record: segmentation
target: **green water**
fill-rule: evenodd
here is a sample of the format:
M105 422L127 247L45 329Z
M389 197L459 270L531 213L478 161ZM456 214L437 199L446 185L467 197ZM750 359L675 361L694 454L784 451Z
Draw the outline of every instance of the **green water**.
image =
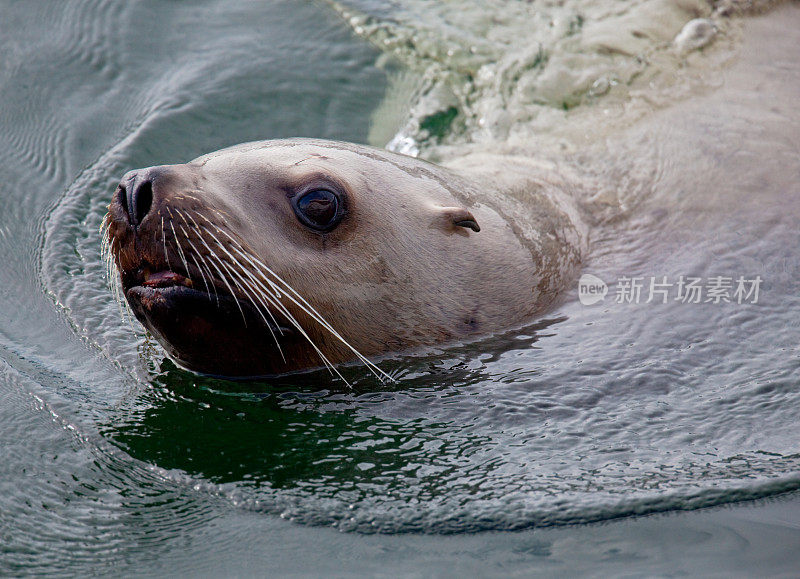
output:
M117 179L130 168L186 160L241 141L292 136L313 136L379 144L377 134L447 157L467 141L530 139L530 126L564 140L562 95L577 103L576 127L600 116L602 104L629 97L621 89L596 102L585 79L540 80L548 66L578 61L601 75L658 83L677 61L651 52L653 69L635 72L630 57L574 48L570 38L601 26L620 9L567 2L552 28L534 5L531 30L548 30L523 67L504 79L537 78L536 106L515 109L527 91L502 90L504 110L516 111L517 130L500 118L481 123L496 96L487 80L463 92L443 90L488 67L486 59L521 47L488 35L465 65L444 71L441 54L460 55L453 30L483 30L494 1L452 18L413 2L404 11L391 3L235 2L200 3L79 1L51 3L4 3L0 9L0 200L0 249L4 258L0 286L0 574L365 575L661 574L791 574L798 570L800 461L797 440L798 302L796 119L776 100L763 139L776 164L719 177L725 204L715 194L683 196L675 168L687 153L641 129L641 163L659 155L651 199L599 237L590 267L606 279L621 272L672 275L761 274L768 278L763 303L747 307L627 307L622 304L586 309L572 296L542 321L474 344L381 362L397 382L387 388L358 366L344 370L352 389L321 372L258 383L234 383L197 377L174 367L138 325L124 321L103 277L98 228ZM717 143L734 142L750 124L745 116L728 126L709 121L690 148L698 172L718 170L693 152L718 160L731 152ZM376 48L377 30L391 31L393 61ZM766 192L754 201L737 188L749 178ZM788 83L798 73L774 59ZM736 41L736 25L719 50ZM402 45L407 30L424 30ZM622 159L630 149L609 147ZM503 25L521 25L517 13Z

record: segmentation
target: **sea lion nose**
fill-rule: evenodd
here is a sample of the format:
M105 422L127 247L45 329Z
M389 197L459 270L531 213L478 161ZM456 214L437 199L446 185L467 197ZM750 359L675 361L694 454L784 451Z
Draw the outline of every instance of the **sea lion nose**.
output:
M131 172L125 175L118 187L119 201L127 213L130 224L135 228L141 223L151 209L153 202L153 182L155 175L153 169L146 169Z

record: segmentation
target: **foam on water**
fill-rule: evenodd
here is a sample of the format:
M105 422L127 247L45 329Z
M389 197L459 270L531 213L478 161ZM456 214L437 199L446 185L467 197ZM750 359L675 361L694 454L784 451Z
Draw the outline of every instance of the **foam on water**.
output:
M388 148L415 156L421 152L428 158L448 154L441 150L442 145L457 145L453 155L462 154L465 143L516 145L527 149L572 140L611 121L617 128L653 110L715 83L714 73L729 55L739 31L739 20L730 16L741 11L746 3L675 0L520 2L515 0L433 3L422 0L397 4L362 0L330 2L357 33L413 71L413 80L405 73L396 76L395 92L377 114L372 139L378 142L391 132L390 122L401 126L389 141ZM720 34L702 33L691 46L679 33L691 21L686 34L701 22ZM586 105L591 109L584 124L577 120ZM702 58L692 53L703 48ZM595 110L604 106L604 116Z

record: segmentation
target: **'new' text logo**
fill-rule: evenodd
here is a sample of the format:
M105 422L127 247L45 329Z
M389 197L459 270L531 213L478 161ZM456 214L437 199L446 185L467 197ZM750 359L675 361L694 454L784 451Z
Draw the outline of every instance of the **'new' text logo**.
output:
M608 287L606 283L598 277L591 274L584 274L579 278L578 296L581 303L588 306L603 301L608 292Z

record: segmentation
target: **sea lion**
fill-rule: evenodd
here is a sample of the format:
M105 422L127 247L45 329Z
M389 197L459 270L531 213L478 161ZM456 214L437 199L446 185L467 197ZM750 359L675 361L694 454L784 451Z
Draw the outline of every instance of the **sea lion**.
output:
M304 139L252 142L208 154L185 164L156 166L126 173L113 196L105 222L107 247L131 310L179 365L202 374L252 378L362 359L376 371L369 359L382 354L470 338L513 326L546 310L575 276L587 237L576 201L578 185L562 176L555 167L525 159L474 157L462 159L455 170L383 150L346 143Z

